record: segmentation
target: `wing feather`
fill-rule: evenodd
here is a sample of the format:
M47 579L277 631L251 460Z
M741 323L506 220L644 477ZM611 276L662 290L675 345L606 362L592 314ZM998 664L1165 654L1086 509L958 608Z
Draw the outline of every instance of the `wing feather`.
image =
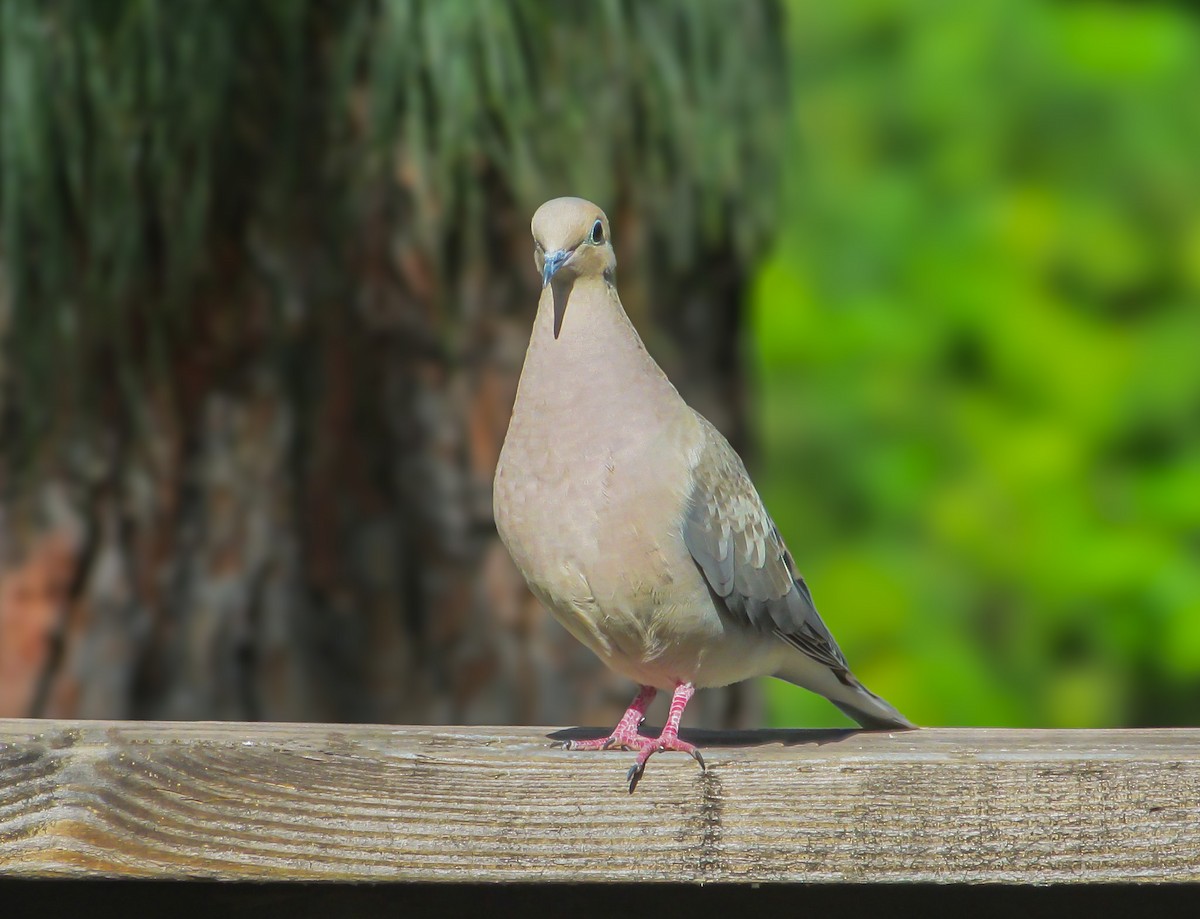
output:
M850 674L843 654L817 612L808 587L795 568L794 562L752 483L742 461L722 435L704 417L697 415L707 434L695 468L693 489L684 526L684 542L712 589L732 615L765 632L769 632L831 669L843 680Z

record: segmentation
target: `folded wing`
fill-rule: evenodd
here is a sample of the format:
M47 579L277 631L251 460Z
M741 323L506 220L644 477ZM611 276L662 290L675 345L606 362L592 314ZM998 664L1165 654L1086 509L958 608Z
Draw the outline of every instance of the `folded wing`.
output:
M772 633L831 670L846 686L853 679L841 650L817 612L809 590L752 483L742 461L722 435L704 417L698 415L707 436L695 469L693 489L684 528L685 544L713 590L730 613L762 631Z

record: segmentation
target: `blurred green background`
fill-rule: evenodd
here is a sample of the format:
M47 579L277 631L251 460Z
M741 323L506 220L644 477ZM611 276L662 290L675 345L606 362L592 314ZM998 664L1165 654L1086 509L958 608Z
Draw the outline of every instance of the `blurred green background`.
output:
M527 225L534 206L558 193L591 196L612 216L624 304L680 390L740 448L824 615L861 679L922 725L1078 726L1200 724L1200 17L1190 4L1045 3L1029 0L538 2L7 2L0 13L0 276L0 714L603 724L622 710L630 691L540 613L498 547L490 519L490 483L536 296ZM688 723L846 725L824 700L774 682L698 697Z
M1195 724L1200 718L1200 20L1188 4L985 2L790 3L794 142L786 162L787 207L778 244L755 280L752 324L762 446L758 484L811 584L820 608L864 680L921 723L1071 726ZM781 687L771 695L777 723L816 723L829 715L821 704Z

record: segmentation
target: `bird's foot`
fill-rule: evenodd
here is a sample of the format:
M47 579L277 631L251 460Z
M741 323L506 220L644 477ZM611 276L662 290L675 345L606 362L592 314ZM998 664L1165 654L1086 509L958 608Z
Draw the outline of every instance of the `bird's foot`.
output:
M638 693L609 737L595 740L566 740L560 745L566 750L604 750L612 748L639 749L646 739L639 736L638 729L645 719L646 709L653 700L657 691L653 686L640 686Z
M695 759L703 771L706 767L703 757L696 746L680 739L674 734L668 736L666 730L656 739L639 737L638 754L626 777L629 787L629 793L633 793L645 770L646 765L650 757L657 752L673 751L686 753Z
M685 707L694 692L692 683L679 683L674 692L667 722L657 739L639 735L638 729L645 718L646 709L657 691L651 686L643 686L612 733L606 738L590 740L567 740L562 742L562 748L570 750L593 750L622 749L637 751L637 756L626 777L630 793L634 791L644 772L648 760L654 753L666 751L684 752L691 756L705 769L704 758L695 746L678 738L679 724Z
M634 791L644 772L648 761L655 753L673 751L686 753L694 758L703 770L706 764L698 748L694 745L680 739L675 735L668 736L665 732L657 738L643 736L636 733L636 728L631 731L623 731L619 728L606 738L586 740L567 740L562 743L562 748L570 750L598 750L619 749L637 751L637 756L626 777L630 793Z
M640 749L643 743L650 742L650 738L641 737L637 732L637 724L629 727L622 723L608 737L604 738L581 740L564 740L561 745L563 749L575 751L583 750L588 751L615 749L624 749L629 750Z

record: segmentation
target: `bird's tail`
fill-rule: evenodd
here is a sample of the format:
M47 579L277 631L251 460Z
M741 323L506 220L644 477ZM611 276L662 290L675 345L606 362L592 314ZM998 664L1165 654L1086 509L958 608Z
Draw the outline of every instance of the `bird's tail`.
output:
M817 693L827 698L844 713L863 727L870 730L901 730L912 729L916 726L889 703L866 688L850 673L835 674L831 669L806 657L797 654L785 669L778 672L776 676Z
M865 728L871 730L900 730L912 729L917 727L887 701L871 692L855 680L857 690L850 699L830 699L842 712Z

